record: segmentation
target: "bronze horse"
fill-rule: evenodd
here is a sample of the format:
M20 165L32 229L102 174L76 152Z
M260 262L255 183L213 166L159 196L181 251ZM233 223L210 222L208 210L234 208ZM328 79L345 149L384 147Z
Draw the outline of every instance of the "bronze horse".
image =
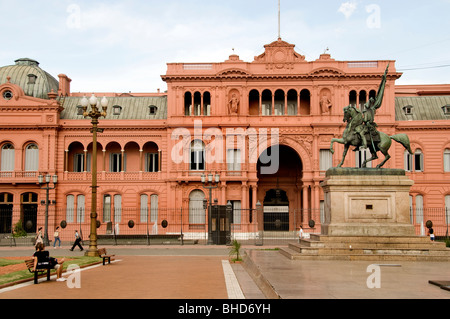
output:
M344 108L344 116L343 121L348 123L343 133L343 137L339 139L333 138L331 141L330 151L334 154L333 144L336 142L344 145L345 146L342 159L338 167L342 166L350 146L355 146L357 150L362 144L361 134L366 134L369 129L364 129L364 114L353 106L350 105ZM399 134L391 136L379 131L379 141L375 141L371 139L370 135L366 135L367 145L371 153L371 157L363 162L362 167L365 168L368 162L378 159L377 152L380 151L385 156L384 160L375 168L381 168L391 157L388 152L392 144L392 140L402 144L409 153L412 154L409 138L406 134Z

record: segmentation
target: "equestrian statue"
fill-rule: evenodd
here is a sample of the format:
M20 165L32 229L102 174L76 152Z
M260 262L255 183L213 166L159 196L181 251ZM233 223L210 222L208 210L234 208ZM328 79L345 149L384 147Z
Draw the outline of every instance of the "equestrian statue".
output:
M399 134L391 136L377 130L378 125L374 121L376 112L381 106L385 90L387 73L389 68L389 63L384 74L377 94L375 98L371 97L368 102L364 105L365 109L363 112L352 105L349 105L344 108L344 116L343 120L347 125L343 133L343 137L339 139L333 138L331 141L330 151L334 154L333 144L336 142L344 145L344 150L342 159L338 167L342 167L348 151L351 146L355 147L355 151L368 148L371 154L371 158L365 160L362 164L362 168L366 167L368 163L378 158L377 153L380 151L385 157L383 161L376 168L381 168L391 157L388 152L392 144L392 140L402 144L409 153L412 154L409 138L406 134Z

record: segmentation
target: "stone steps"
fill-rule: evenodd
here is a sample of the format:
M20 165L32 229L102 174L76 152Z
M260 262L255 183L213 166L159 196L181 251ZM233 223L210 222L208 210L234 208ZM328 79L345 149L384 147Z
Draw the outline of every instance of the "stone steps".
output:
M439 242L431 242L428 237L418 236L413 237L369 236L348 236L344 237L334 236L322 236L316 235L309 238L311 239L304 239L297 243L290 243L288 247L284 247L280 248L280 253L290 259L317 260L361 260L374 261L378 260L389 261L399 260L420 261L450 261L450 249L445 247L445 243Z

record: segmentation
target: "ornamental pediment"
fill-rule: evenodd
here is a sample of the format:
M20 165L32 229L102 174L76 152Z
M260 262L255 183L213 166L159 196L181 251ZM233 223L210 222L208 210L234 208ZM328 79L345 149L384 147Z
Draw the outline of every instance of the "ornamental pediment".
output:
M330 67L322 67L312 70L309 74L309 76L343 76L346 74L340 70L336 68Z
M265 48L265 52L258 56L254 57L254 62L261 62L271 64L275 64L280 65L293 63L298 62L305 62L305 57L294 50L295 45L286 42L280 39L269 44L264 46Z
M224 70L223 70L218 73L217 76L222 77L246 77L251 76L251 74L245 70L236 68L232 68Z

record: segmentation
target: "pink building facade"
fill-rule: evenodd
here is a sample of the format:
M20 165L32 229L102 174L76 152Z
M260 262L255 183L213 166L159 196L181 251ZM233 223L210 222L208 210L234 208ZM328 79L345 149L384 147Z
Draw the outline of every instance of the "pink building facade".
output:
M411 190L411 222L416 225L418 234L424 234L424 223L431 219L443 236L447 226L446 210L450 205L450 85L418 86L396 86L395 81L402 76L395 68L395 61L336 61L327 53L309 62L295 51L294 45L279 39L265 46L265 50L251 62L242 61L236 54L219 63L169 63L162 78L167 84L167 93L96 93L97 97L107 96L108 102L107 116L100 119L97 150L99 234L184 234L185 238L202 238L210 228L232 227L235 238L250 239L262 231L294 233L301 225L306 232L320 232L323 193L320 185L326 170L340 162L344 146L335 144L335 155L329 151L331 139L341 137L344 127L343 108L351 103L361 109L369 98L376 95L381 77L389 63L389 69L383 103L375 118L380 130L390 135L405 133L409 135L414 155L408 155L400 144L392 146L386 168L403 168L415 183ZM56 79L41 69L35 60L19 59L16 64L0 68L0 145L1 149L0 196L0 233L9 234L18 222L30 233L43 224L47 192L38 182L38 175L57 175L58 179L54 189L49 190L48 226L50 237L55 227L65 220L64 239L71 239L73 229L82 229L88 237L91 201L92 132L90 120L84 118L80 101L84 94L70 92L71 79L62 73ZM215 220L209 225L206 207L212 198L213 205L232 205L232 220ZM344 167L360 166L367 153L358 151L348 155ZM214 189L209 190L201 180L212 173Z

